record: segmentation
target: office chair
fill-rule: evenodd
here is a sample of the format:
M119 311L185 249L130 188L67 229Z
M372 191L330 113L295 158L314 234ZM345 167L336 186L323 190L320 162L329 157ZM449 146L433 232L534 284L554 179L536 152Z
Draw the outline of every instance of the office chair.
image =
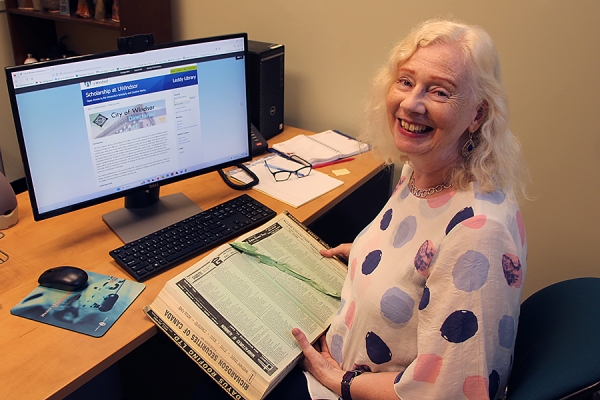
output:
M600 278L577 278L553 284L536 292L522 303L521 308L512 371L507 388L507 400L591 399L600 388Z

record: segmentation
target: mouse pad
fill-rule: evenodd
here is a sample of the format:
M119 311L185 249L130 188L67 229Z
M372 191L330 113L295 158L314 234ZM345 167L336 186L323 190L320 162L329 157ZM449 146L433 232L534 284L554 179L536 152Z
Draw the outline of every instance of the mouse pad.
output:
M115 277L87 271L88 275L88 283L86 287L78 291L65 291L39 286L35 289L17 305L10 310L11 314L93 336L102 337L121 315L145 288L145 284Z

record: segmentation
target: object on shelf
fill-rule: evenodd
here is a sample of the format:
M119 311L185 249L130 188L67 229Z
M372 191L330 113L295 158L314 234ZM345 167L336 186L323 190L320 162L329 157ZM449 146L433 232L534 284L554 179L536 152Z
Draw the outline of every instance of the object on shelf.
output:
M61 0L59 1L60 7L59 11L61 15L70 15L71 8L70 5L70 0Z
M118 0L113 0L112 9L112 18L111 16L112 21L116 22L120 22Z
M33 1L31 0L18 0L17 4L19 9L22 9L33 10Z
M41 5L42 3L43 8L50 12L59 12L60 8L60 4L59 0L41 0Z
M32 0L32 7L34 11L41 11L43 10L42 1L43 0Z
M75 56L77 55L75 52L68 50L66 45L64 42L67 37L66 35L61 37L57 44L51 45L48 49L47 54L50 60Z
M92 0L78 0L76 14L80 17L88 19L93 17L94 11L94 6Z
M24 64L30 64L38 62L38 60L31 55L33 54L28 54L26 60L25 58Z
M95 8L94 17L96 20L101 21L105 19L106 13L106 5L105 0L96 0Z

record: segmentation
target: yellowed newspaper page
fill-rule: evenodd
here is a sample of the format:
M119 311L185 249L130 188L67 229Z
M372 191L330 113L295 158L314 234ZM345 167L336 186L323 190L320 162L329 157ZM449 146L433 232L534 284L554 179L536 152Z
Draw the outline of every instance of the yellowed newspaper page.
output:
M297 359L300 350L291 332L292 328L299 327L306 333L309 340L315 340L328 326L332 317L339 308L339 300L324 294L302 281L283 272L274 267L260 263L255 258L239 252L228 245L224 245L167 283L164 290L199 322L218 328L214 334L225 347L233 346L248 358L256 371L266 382L279 378L279 374ZM239 239L254 245L260 252L288 265L297 272L317 282L331 292L340 292L346 272L345 267L339 261L322 257L318 251L323 246L288 216L282 214L260 228L245 235Z

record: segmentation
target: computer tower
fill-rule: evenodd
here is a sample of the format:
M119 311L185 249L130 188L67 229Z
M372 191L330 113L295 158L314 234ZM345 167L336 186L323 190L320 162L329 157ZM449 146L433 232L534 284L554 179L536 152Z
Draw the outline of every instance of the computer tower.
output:
M265 139L269 139L283 131L284 123L284 45L248 40L249 75L248 79L249 105L250 118L252 122Z

